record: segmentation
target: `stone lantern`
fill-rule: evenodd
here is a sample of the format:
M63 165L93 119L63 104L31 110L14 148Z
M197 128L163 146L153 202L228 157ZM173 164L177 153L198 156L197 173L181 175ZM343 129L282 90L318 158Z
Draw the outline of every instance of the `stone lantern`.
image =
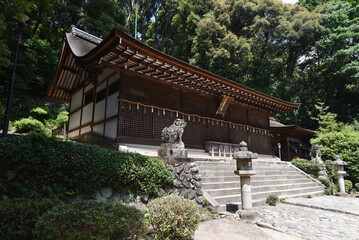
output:
M344 177L345 173L344 166L348 164L345 161L341 160L339 155L337 155L336 158L336 160L330 163L334 166L334 172L338 177L339 192L337 193L336 194L336 195L341 196L345 196L349 195L345 192L345 188Z
M252 159L258 158L258 153L253 153L249 151L246 142L242 141L239 146L239 151L234 153L234 158L236 161L237 170L233 171L236 175L240 176L241 192L242 208L239 212L239 214L243 220L243 218L249 220L254 220L258 217L258 213L252 210L252 203L251 188L250 177L255 174L252 165Z

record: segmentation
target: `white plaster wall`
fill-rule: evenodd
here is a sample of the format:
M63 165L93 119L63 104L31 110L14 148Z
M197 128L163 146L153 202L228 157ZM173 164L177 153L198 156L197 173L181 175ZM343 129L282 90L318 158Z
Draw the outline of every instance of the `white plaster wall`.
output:
M75 110L81 106L82 96L82 90L83 92L82 87L81 89L77 91L73 96L72 94L71 103L71 107L70 112L74 111Z
M111 84L120 78L120 73L118 73L114 75L109 79L109 86Z
M94 87L95 86L91 83L85 87L85 93Z
M82 120L81 125L83 125L92 121L92 117L93 105L94 103L93 102L87 105L83 108Z
M114 70L110 68L107 68L103 70L101 74L98 75L98 80L99 82L106 78L107 77L111 74L112 74Z
M81 128L81 134L83 134L91 131L91 127L90 126L86 126L88 127Z
M79 111L75 113L70 115L69 118L69 130L73 129L80 126L80 121L81 111Z
M94 132L101 135L103 134L103 124L97 124L99 125L95 125L93 128L93 132Z
M97 85L97 89L96 92L98 92L106 87L106 82L101 83L98 87Z
M95 123L104 119L105 105L105 99L101 101L97 103L96 102L94 116L94 121Z
M113 119L115 120L108 121L106 122L105 131L105 136L109 138L114 139L116 138L117 126L117 119Z
M118 103L117 98L118 94L116 93L108 97L107 104L106 118L113 116L118 114Z
M68 132L68 137L71 138L79 135L79 130L76 130L76 131L69 133Z

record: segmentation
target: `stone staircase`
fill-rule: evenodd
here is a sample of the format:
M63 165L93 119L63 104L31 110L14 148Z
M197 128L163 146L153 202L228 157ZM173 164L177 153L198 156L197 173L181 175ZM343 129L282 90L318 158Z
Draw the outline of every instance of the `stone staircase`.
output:
M276 195L280 198L305 197L308 195L322 195L324 192L324 186L316 180L287 162L281 162L274 158L267 158L253 161L253 167L256 173L251 179L253 206L263 205L269 195ZM205 196L212 206L213 206L219 211L234 211L241 208L240 177L233 174L236 167L235 160L197 161L196 160L202 179L202 186L205 192Z

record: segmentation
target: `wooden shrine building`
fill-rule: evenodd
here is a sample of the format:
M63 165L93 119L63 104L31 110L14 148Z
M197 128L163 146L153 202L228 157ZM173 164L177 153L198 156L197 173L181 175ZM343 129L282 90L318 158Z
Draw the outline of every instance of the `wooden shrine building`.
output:
M270 118L270 127L272 139L272 149L273 153L277 156L281 155L281 159L285 161L290 161L294 158L300 158L309 159L309 142L310 138L314 136L315 132L311 130L302 128L296 125L285 125L275 120ZM278 143L280 143L281 147L281 154L279 154ZM307 148L303 147L303 143L307 143Z
M61 55L55 75L48 91L48 95L54 98L70 102L70 108L68 130L68 136L76 140L90 142L114 147L119 143L128 143L154 145L161 145L161 132L164 127L171 125L176 118L183 118L187 123L183 137L186 148L204 149L207 141L237 144L243 140L247 142L251 151L263 154L272 154L271 139L271 130L269 122L269 116L282 112L297 110L301 104L287 102L244 86L207 71L203 70L153 49L116 28L103 40L73 27L65 37Z

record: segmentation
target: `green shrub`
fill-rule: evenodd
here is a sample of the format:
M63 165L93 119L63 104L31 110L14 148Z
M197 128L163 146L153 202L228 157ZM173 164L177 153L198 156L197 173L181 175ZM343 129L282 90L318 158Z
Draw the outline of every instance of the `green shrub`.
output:
M302 159L293 159L291 162L292 164L306 173L314 177L318 177L318 173L323 166L322 164L312 164L308 161L310 160Z
M353 185L351 181L349 180L344 180L345 186L345 192L350 193L353 187Z
M199 208L195 202L191 200L186 199L181 196L176 196L172 195L159 198L152 201L147 205L148 209L148 213L147 215L149 222L154 228L154 239L175 239L179 240L186 239L192 239L200 221L200 213Z
M65 200L72 196L83 195L91 196L99 189L103 187L111 187L114 192L130 192L134 194L153 198L163 194L163 187L172 183L172 175L159 159L154 159L138 154L105 149L88 144L67 141L65 142L38 134L31 134L15 138L0 139L0 164L1 168L0 181L0 196L5 195L10 198L19 197L54 197Z
M147 231L147 227L144 215L140 210L122 203L108 202L84 201L80 201L67 204L61 204L56 206L40 218L36 224L33 233L36 239L80 239L99 239L104 240L109 239L113 240L120 239L136 239L145 235Z
M275 195L271 195L266 199L266 203L271 206L276 206L276 205L279 200L279 198Z
M64 124L68 122L68 114L70 114L66 111L61 111L57 116L56 120L55 121L56 127L61 128L62 128Z
M310 199L311 197L312 199L312 195L308 194L310 195L305 196Z
M36 107L30 110L30 115L34 118L40 121L43 121L49 117L50 113L50 112L49 108L45 107Z
M329 174L328 177L328 179L320 179L321 183L326 186L325 190L325 194L328 195L334 195L337 191L338 193L338 188L336 184L334 183L332 179L329 178Z
M39 120L31 118L24 118L17 121L16 120L14 124L15 128L15 132L20 133L39 132L40 132L43 130L44 126Z
M19 199L8 199L0 201L0 239L4 240L23 239L33 239L32 235L32 231L38 218L52 208L55 204L59 202L58 200L50 199L46 198L40 199L28 199L23 198Z
M358 193L359 191L359 183L355 183L354 186L355 189Z

